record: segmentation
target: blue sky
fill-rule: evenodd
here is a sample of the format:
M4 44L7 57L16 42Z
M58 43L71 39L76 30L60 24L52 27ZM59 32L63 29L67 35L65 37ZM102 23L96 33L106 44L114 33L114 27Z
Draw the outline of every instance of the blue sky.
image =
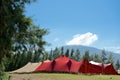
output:
M62 46L65 45L83 45L90 46L102 49L104 48L107 50L116 52L120 53L120 4L120 0L36 0L38 1L31 4L32 5L27 5L25 11L25 13L27 16L32 18L34 23L42 28L46 28L49 29L50 34L44 37L44 38L47 42L51 44L51 45L46 47L46 49L49 49Z

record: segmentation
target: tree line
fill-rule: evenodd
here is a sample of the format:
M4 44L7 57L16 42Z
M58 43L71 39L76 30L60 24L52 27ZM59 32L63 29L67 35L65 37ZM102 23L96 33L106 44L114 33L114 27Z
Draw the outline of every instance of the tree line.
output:
M97 54L97 53L90 55L89 50L87 50L83 53L81 53L79 49L73 49L69 50L69 49L64 50L64 47L58 48L56 47L55 49L50 51L50 53L44 53L44 60L48 60L46 59L51 60L53 60L61 56L61 55L65 55L65 56L75 60L78 61L80 61L84 59L85 58L89 60L89 61L93 61L106 64L111 63L113 64L116 70L118 70L120 68L120 64L119 60L115 61L114 62L114 58L112 53L111 51L109 55L107 55L105 50L103 49L101 52L101 54Z
M58 48L57 47L53 50L48 51L50 52L46 51L43 51L45 52L41 53L35 50L34 52L31 48L29 51L27 51L23 50L22 52L18 52L12 55L11 58L7 58L6 61L5 66L6 64L6 71L11 71L19 68L25 65L29 62L41 62L47 60L53 60L63 55L65 55L65 56L75 60L78 61L80 61L85 58L89 60L89 61L93 61L101 63L107 63L105 64L110 63L115 63L114 65L116 69L116 70L120 68L120 63L118 59L116 62L113 61L114 57L113 59L113 55L111 52L110 55L107 56L106 52L105 54L105 50L102 50L101 54L99 56L97 53L92 55L89 54L89 51L85 51L83 55L81 54L79 49L75 49L77 50L73 49L69 50L70 49L64 50L64 47Z

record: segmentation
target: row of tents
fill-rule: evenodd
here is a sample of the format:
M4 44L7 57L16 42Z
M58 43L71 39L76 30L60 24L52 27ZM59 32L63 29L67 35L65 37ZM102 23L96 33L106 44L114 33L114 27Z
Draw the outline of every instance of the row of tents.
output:
M23 67L17 70L13 71L12 72L12 73L17 72L15 73L24 72L44 72L42 71L49 72L63 72L74 73L78 73L93 74L107 74L116 75L118 74L115 70L112 64L111 63L109 64L105 64L99 63L92 61L88 61L87 59L83 59L83 60L79 62L67 57L63 55L63 56L60 57L54 60L50 61L48 60L43 62L37 63L29 63Z

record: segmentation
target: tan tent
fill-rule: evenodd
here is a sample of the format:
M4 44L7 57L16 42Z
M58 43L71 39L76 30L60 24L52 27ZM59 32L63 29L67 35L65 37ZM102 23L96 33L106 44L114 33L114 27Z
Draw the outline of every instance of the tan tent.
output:
M36 63L34 63L28 62L26 65L16 70L9 72L12 73L28 73L32 72L40 65L41 65L42 62ZM43 61L45 62L49 62L51 60L45 60L47 61Z
M41 63L42 62L36 63L34 63L28 62L26 65L14 71L10 72L11 73L26 73L33 72Z

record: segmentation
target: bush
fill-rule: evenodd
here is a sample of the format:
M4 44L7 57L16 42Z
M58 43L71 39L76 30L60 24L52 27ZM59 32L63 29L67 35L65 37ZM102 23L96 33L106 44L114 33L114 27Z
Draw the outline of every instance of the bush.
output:
M5 68L3 63L1 63L0 66L0 80L8 80L8 77L6 73L4 72Z

